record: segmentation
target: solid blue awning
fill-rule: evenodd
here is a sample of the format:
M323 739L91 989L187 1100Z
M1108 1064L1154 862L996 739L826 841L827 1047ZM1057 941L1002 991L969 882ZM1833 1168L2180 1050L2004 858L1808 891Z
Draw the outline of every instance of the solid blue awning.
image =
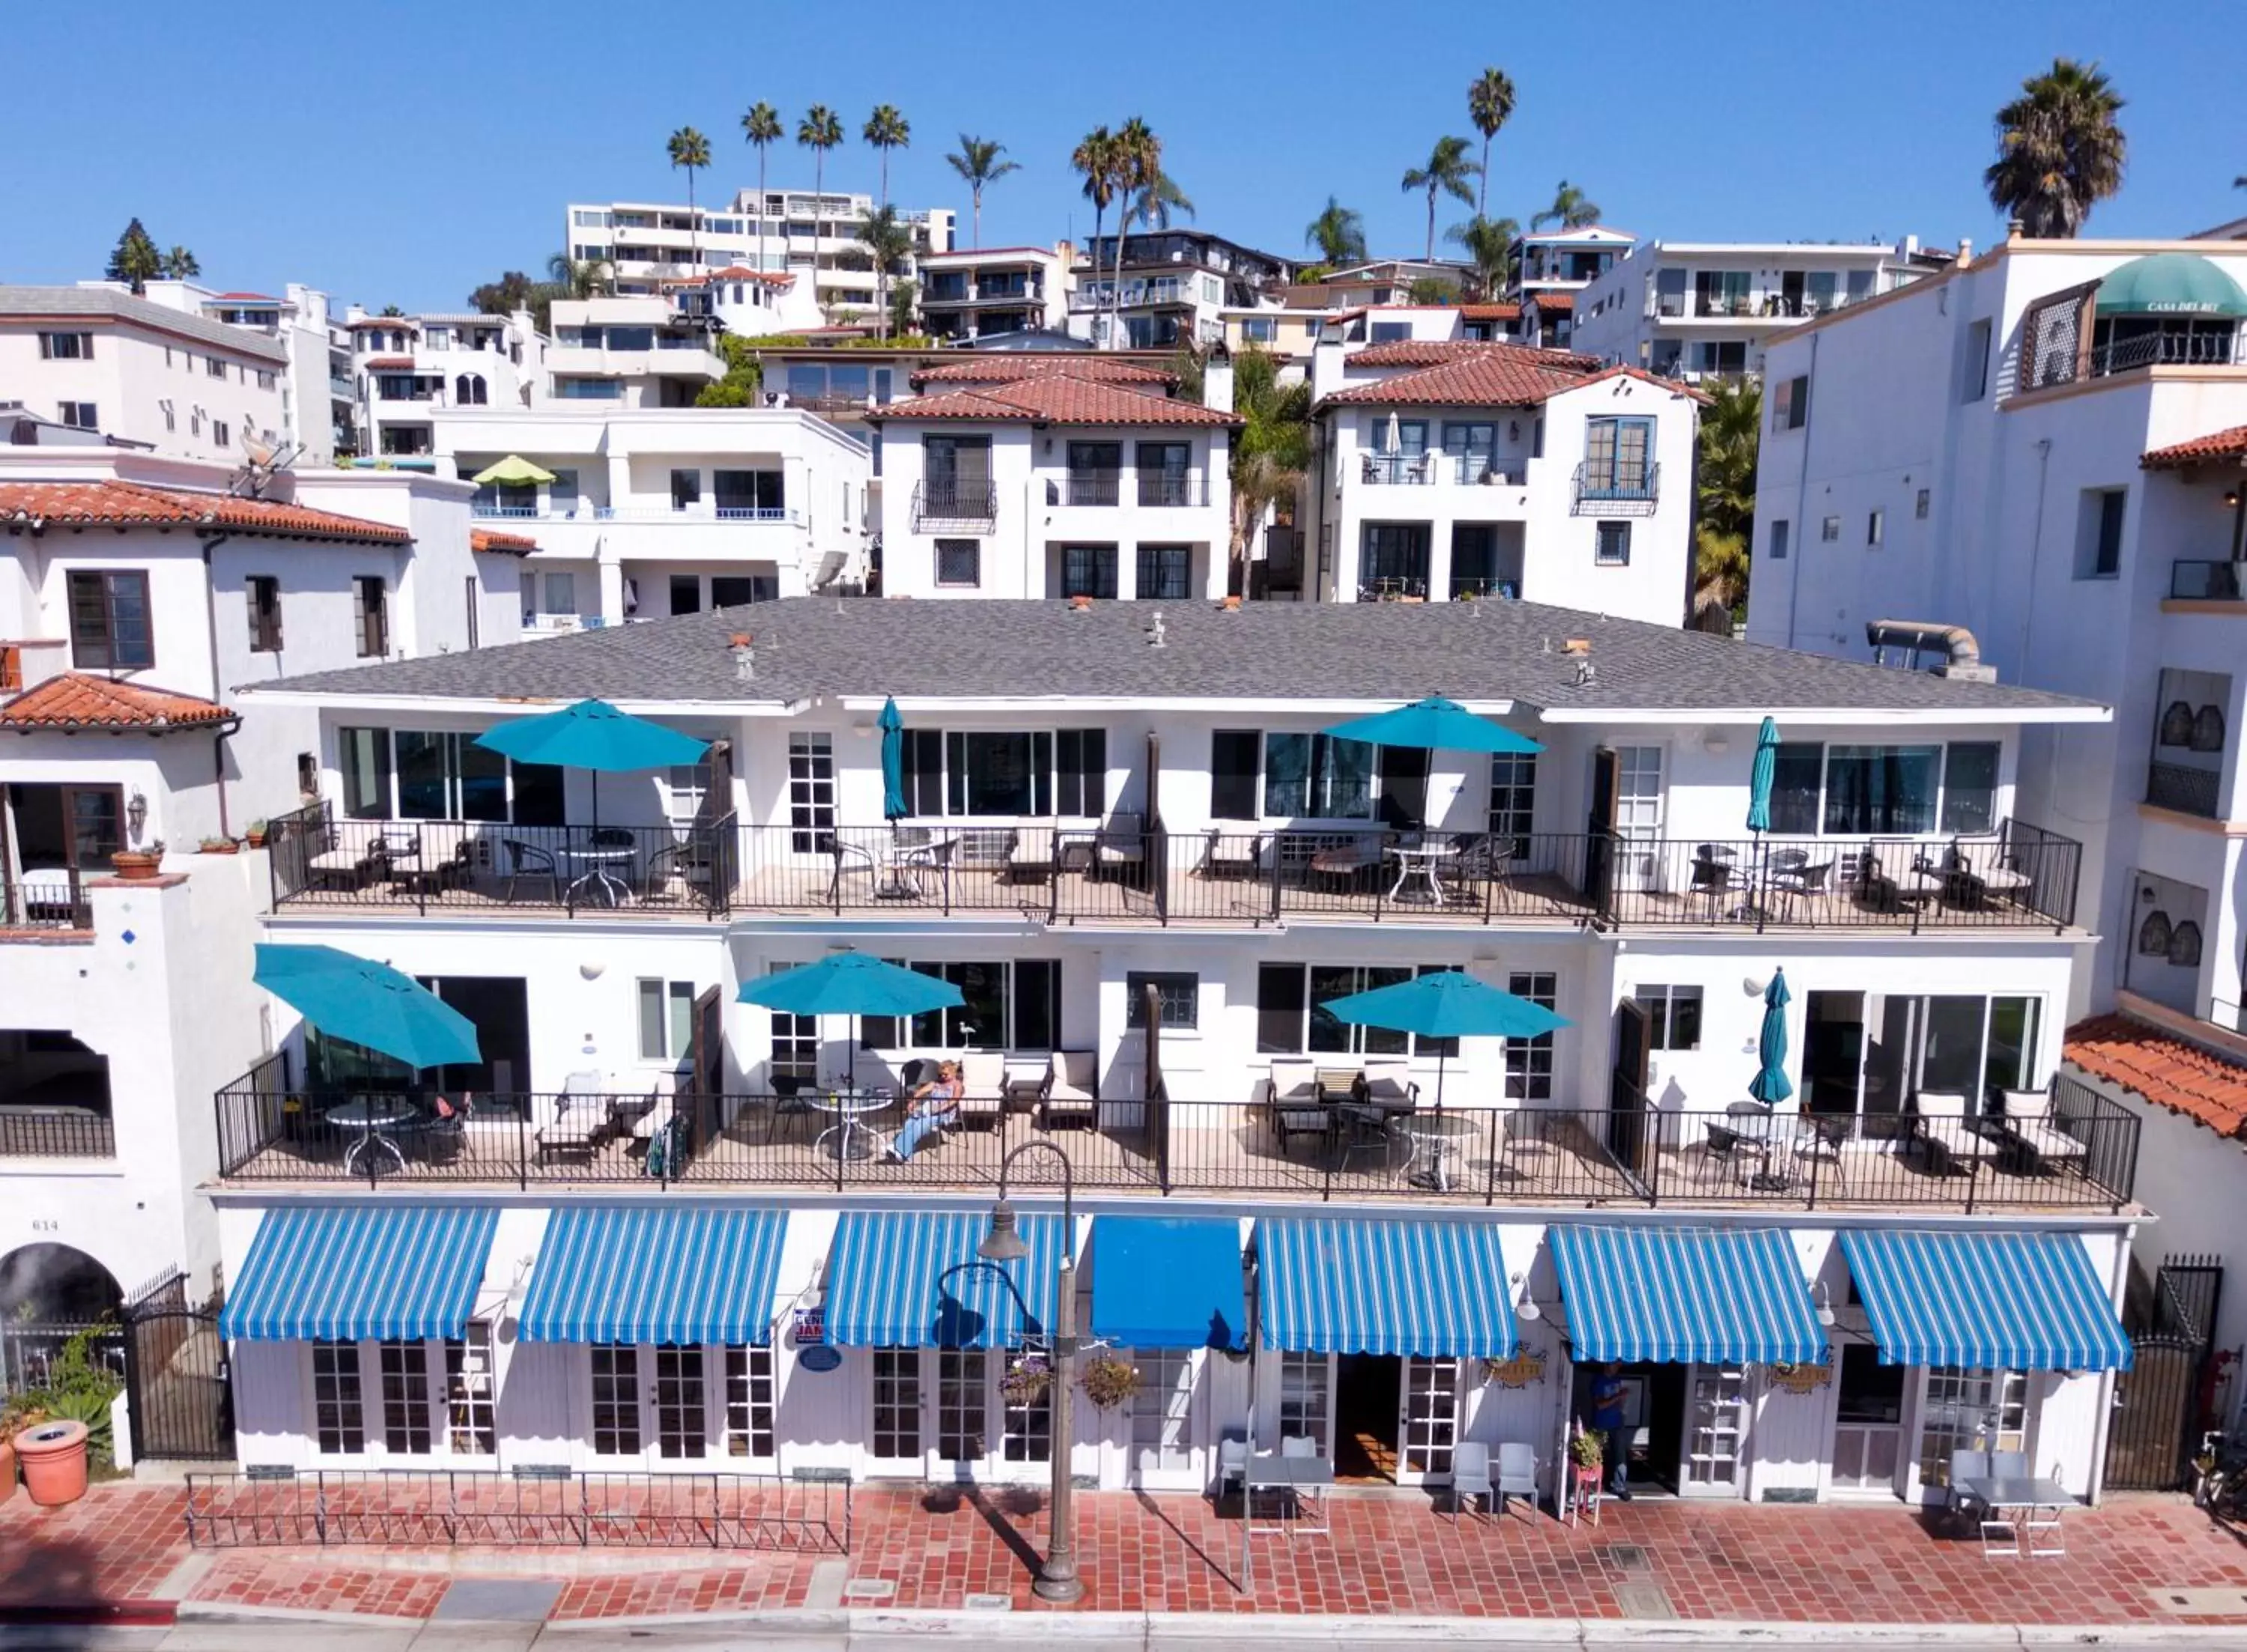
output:
M252 1239L242 1270L221 1315L222 1335L247 1340L458 1338L471 1314L489 1255L498 1212L488 1205L386 1203L381 1205L278 1207L265 1213Z
M1281 1351L1397 1354L1438 1357L1511 1357L1518 1339L1497 1227L1484 1221L1319 1219L1263 1219L1256 1226L1261 1330L1267 1345Z
M518 1325L524 1342L766 1345L769 1341L786 1215L773 1210L625 1205L580 1205L555 1212L533 1271Z
M1830 1350L1788 1235L1777 1228L1557 1225L1549 1231L1574 1359L1581 1362L1623 1362L1731 1363L1772 1362L1823 1363Z
M1196 1219L1102 1215L1094 1221L1091 1248L1092 1303L1089 1322L1093 1336L1132 1348L1244 1348L1246 1324L1240 1225L1233 1218Z
M1017 1230L1032 1253L1023 1260L1004 1264L984 1261L976 1253L989 1225L984 1213L912 1212L846 1212L839 1219L828 1263L824 1303L827 1341L841 1347L1005 1348L1049 1334L1055 1322L1056 1272L1065 1240L1062 1218L1048 1214L1021 1214Z
M1841 1240L1883 1363L2036 1370L2127 1369L2132 1363L2133 1348L2079 1238L2065 1232L1843 1230Z

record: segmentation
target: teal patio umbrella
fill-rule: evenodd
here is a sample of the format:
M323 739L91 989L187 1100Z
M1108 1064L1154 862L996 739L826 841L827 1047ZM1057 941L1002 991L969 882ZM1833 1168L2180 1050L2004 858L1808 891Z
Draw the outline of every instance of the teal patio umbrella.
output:
M905 793L903 773L903 720L893 698L886 698L876 724L881 734L880 756L884 788L884 819L893 823L912 812Z
M823 960L743 983L737 995L739 1001L802 1016L850 1015L853 1020L851 1049L857 1048L857 1019L865 1015L905 1017L965 1005L962 993L953 983L857 952L830 953Z
M1551 1010L1453 969L1431 972L1408 980L1329 1000L1323 1007L1342 1021L1445 1040L1464 1036L1533 1037L1570 1024ZM1445 1055L1439 1053L1436 1107L1441 1108Z
M1788 1049L1784 1008L1792 1000L1781 969L1776 969L1763 995L1766 1007L1758 1037L1759 1068L1747 1088L1752 1099L1772 1107L1793 1096L1793 1088L1784 1069Z
M256 944L253 982L287 1003L326 1036L359 1045L419 1068L482 1062L476 1028L466 1017L412 979L388 966L325 945Z
M588 699L557 711L500 725L477 736L474 743L516 761L584 769L592 772L591 827L598 848L598 777L602 772L625 773L698 764L707 757L710 744L658 723L628 713L601 700Z
M1750 831L1759 834L1770 830L1770 803L1775 776L1776 751L1779 742L1778 727L1772 717L1766 716L1762 720L1752 759L1750 780L1750 798L1745 823Z
M1540 744L1441 696L1431 696L1408 705L1340 723L1323 730L1328 736L1385 746L1485 753L1533 754L1543 749Z

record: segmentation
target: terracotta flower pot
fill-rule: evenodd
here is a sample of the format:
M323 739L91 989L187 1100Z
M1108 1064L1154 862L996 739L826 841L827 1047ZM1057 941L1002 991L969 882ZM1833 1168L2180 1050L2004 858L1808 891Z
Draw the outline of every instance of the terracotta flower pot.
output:
M3 1504L13 1496L17 1484L16 1457L12 1444L3 1439L0 1439L0 1504Z
M16 1435L12 1443L31 1500L43 1506L55 1506L76 1501L85 1494L88 1479L88 1431L85 1424L73 1421L55 1421L36 1425Z
M150 881L158 877L161 859L160 856L153 852L125 850L115 853L112 858L112 868L116 877L124 881Z

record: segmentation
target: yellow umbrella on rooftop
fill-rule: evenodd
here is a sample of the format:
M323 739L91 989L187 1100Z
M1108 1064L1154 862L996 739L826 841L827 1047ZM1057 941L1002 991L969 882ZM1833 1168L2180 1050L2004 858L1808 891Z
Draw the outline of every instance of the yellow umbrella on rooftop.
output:
M478 486L535 486L550 484L557 479L554 474L520 455L510 454L489 466L471 479Z

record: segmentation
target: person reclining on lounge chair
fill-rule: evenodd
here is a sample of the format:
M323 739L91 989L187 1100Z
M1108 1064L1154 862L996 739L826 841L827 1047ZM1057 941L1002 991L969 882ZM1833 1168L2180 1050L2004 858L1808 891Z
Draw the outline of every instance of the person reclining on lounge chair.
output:
M958 1064L949 1061L939 1063L937 1078L913 1089L907 1102L907 1120L885 1153L887 1157L900 1162L909 1159L923 1141L957 1118L964 1089Z

